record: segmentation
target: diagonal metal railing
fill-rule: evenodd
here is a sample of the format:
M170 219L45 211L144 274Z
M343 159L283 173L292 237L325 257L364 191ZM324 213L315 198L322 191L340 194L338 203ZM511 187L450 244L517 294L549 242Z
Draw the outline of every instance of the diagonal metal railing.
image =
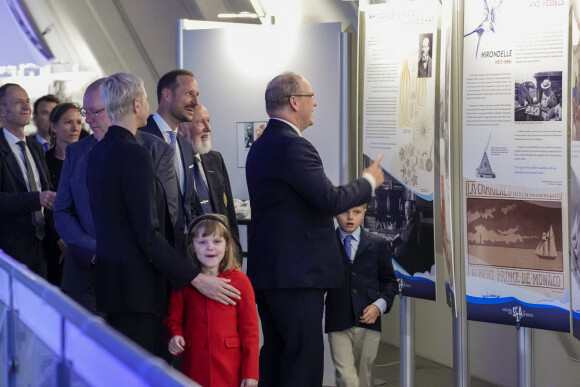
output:
M103 319L90 313L69 298L57 288L33 273L26 267L0 251L0 346L2 353L0 357L0 384L7 387L26 386L60 387L107 386L199 386L173 369L161 359L150 354L106 324Z

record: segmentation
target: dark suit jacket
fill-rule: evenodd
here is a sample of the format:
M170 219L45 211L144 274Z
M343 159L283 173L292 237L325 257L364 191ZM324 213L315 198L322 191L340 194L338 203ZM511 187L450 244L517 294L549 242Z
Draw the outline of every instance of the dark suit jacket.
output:
M325 174L319 154L311 143L300 135L290 126L279 120L271 119L263 133L250 149L246 164L246 174L252 211L249 242L248 263L248 274L255 289L296 288L315 288L324 289L341 287L343 278L341 259L340 251L335 235L333 216L370 200L372 187L367 180L360 178L347 185L335 187Z
M87 165L89 152L99 141L92 135L86 138L68 146L65 152L65 159L61 174L61 178L54 206L54 218L55 226L60 236L67 245L63 267L63 274L61 284L62 289L66 292L84 292L94 286L94 269L91 263L96 251L95 229L89 199L86 178Z
M187 226L198 213L192 213L192 203L195 203L194 199L195 195L194 190L194 184L191 172L193 168L194 158L193 149L187 140L182 136L178 134L177 139L181 153L181 160L183 165L185 182L185 193L182 195L179 189L177 179L176 181L178 201L177 206L177 217L174 226L176 242L176 248L183 253L185 252L185 231ZM152 115L148 117L147 126L138 129L141 132L151 134L166 142L161 132ZM197 211L201 211L198 204Z
M363 229L357 251L352 264L343 247L341 248L342 258L342 265L346 269L342 287L338 289L332 289L327 292L326 305L325 332L332 332L345 330L355 326L381 331L380 316L372 325L360 323L359 319L366 307L380 298L384 299L387 303L386 313L391 309L395 296L398 292L398 283L393 269L390 251L387 240L368 232ZM337 238L342 247L340 235L337 229Z
M169 244L161 233L165 204L161 184L156 180L151 153L141 145L129 131L119 126L111 126L103 140L98 143L89 154L87 174L87 183L96 232L97 278L97 306L99 311L121 313L126 312L165 313L167 299L164 280L168 279L175 291L184 287L200 273L174 249Z
M3 128L0 127L0 249L15 259L25 264L32 270L38 273L44 263L42 258L37 253L38 240L35 235L35 231L32 221L32 213L41 209L39 192L28 192L24 177L16 159L3 133ZM38 170L41 185L42 192L51 188L48 178L48 168L46 163L42 146L36 141L26 138L26 142Z
M228 174L225 163L221 154L216 151L211 151L200 156L210 192L212 205L215 212L223 215L227 217L230 231L238 248L239 257L240 261L243 253L239 239L239 233L232 192ZM193 177L193 170L190 175Z
M432 75L432 59L429 55L427 61L427 66L426 68L424 67L421 59L419 60L418 65L418 78L422 78L431 77Z

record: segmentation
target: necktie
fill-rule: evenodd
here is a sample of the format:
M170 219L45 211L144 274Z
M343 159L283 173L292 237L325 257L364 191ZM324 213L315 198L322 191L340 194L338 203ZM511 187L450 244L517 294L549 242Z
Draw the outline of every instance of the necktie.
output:
M205 213L212 213L213 211L210 199L210 195L208 187L201 173L200 166L200 161L198 157L194 157L194 174L195 186L197 194L204 212Z
M354 239L352 235L348 234L350 235L346 235L343 241L344 247L348 257L351 262L352 262L351 241Z
M19 141L18 144L20 146L24 156L26 166L28 182L29 182L29 192L39 192L34 175L32 168L32 164L30 160L26 151L26 143L23 141ZM44 223L44 218L41 210L32 212L32 221L35 228L35 236L40 240L44 239L45 233Z
M42 144L43 146L44 152L47 152L50 148L50 143L48 142L46 142Z
M176 173L177 178L180 188L182 185L181 183L182 179L180 172L179 163L180 162L178 154L176 147L177 146L176 141L176 133L172 131L168 131L170 138L170 144L174 150L174 166Z

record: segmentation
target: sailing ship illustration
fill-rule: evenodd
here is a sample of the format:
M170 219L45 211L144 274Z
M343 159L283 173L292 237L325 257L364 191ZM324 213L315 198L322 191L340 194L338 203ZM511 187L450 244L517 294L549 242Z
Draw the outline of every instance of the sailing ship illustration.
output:
M542 233L541 241L538 246L534 251L534 254L541 258L548 259L553 259L558 256L554 239L554 234L552 225L548 231Z
M487 155L487 151L491 137L491 133L490 135L487 144L484 150L482 159L479 166L476 171L477 173L477 177L486 178L495 178L496 176L492 169Z

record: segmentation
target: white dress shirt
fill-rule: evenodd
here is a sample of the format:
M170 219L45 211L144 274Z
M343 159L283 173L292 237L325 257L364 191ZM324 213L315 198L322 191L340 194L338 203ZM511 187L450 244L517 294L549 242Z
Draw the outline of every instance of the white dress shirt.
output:
M28 189L30 192L30 184L28 178L28 174L24 157L22 149L18 143L21 140L15 136L5 128L3 128L3 132L6 139L18 163L20 168ZM26 149L27 155L31 163L31 168L35 177L36 185L42 191L42 183L41 185L38 169L35 163L35 161L27 145L25 149ZM26 142L26 138L22 141Z

